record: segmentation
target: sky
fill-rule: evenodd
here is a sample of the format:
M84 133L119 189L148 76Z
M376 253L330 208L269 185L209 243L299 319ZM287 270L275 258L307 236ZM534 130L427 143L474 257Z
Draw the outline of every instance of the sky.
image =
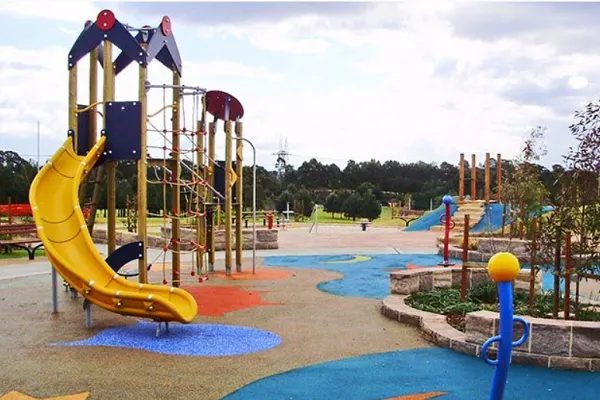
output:
M240 100L244 108L244 135L257 147L257 163L273 170L277 152L286 138L292 166L313 158L344 167L348 159L362 162L369 159L458 163L460 153L475 154L481 162L486 152L508 159L517 156L527 133L536 126L547 126L545 166L560 163L572 142L568 127L574 120L574 111L597 99L600 79L599 3L415 2L352 2L242 3L47 1L0 1L0 21L5 33L0 38L0 149L13 150L33 160L37 154L36 121L40 122L40 151L43 163L66 139L68 84L67 55L87 19L94 21L100 10L110 8L122 24L158 26L163 16L168 14L183 61L183 84L228 92ZM138 68L131 66L117 77L116 96L117 101L137 101ZM79 103L88 104L88 58L79 61ZM171 83L171 73L156 61L149 65L149 81L153 84ZM148 112L155 112L163 106L162 89L150 90ZM190 101L186 106L185 126L192 127L194 117ZM157 133L148 138L151 144L162 145L163 139ZM217 144L217 155L223 158L223 134ZM252 154L246 145L244 163L251 163ZM164 123L161 114L152 122L159 127Z

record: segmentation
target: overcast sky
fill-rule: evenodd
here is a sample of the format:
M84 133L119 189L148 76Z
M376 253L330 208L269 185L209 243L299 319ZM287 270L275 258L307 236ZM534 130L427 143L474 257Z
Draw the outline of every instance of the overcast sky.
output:
M297 165L312 157L344 167L348 158L360 161L369 159L458 163L459 153L476 153L481 161L485 152L499 153L510 159L518 153L525 133L539 124L547 127L548 156L542 162L547 165L560 162L572 141L568 130L574 111L599 98L600 50L598 17L600 9L599 3L491 3L413 2L409 4L379 3L115 3L82 1L0 1L0 19L5 33L0 38L0 149L11 149L27 155L36 155L36 120L42 124L41 153L50 156L66 136L67 54L86 20L95 20L100 9L111 8L122 23L157 26L162 16L169 14L183 60L183 83L226 91L237 97L245 107L244 133L258 147L258 163L272 169L281 140L287 138L292 164ZM131 67L117 79L117 100L136 100L137 70ZM171 78L167 70L154 61L148 70L151 83L168 83ZM81 62L79 102L87 103L87 60ZM162 93L151 92L149 112L161 107ZM190 111L185 125L192 126Z

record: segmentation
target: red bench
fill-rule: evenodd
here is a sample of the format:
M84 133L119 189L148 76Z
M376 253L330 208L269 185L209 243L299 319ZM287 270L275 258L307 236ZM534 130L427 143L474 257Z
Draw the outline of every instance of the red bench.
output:
M33 260L35 255L35 251L43 246L43 244L37 235L37 226L33 223L20 223L18 224L10 224L0 225L0 247L7 253L10 247L22 248L27 251L29 259ZM4 235L8 237L7 239L3 239ZM18 236L15 238L12 236Z

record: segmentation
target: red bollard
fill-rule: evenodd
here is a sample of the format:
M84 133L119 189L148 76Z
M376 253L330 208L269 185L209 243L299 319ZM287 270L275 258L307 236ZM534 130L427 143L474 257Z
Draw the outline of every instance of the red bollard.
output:
M273 220L274 216L272 212L269 212L267 215L267 226L269 230L273 229Z

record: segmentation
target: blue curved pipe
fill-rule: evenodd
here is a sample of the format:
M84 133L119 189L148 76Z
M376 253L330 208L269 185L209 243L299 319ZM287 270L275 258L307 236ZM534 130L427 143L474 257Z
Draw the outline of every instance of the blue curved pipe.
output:
M499 334L487 340L483 345L481 351L481 355L485 362L496 367L491 389L490 400L502 400L504 395L508 372L511 359L512 348L525 343L529 336L530 331L529 324L523 319L519 317L514 317L513 304L513 282L498 282L498 291L500 303ZM515 321L523 324L524 332L521 338L515 342L512 341L513 335L513 325ZM487 353L488 347L495 342L498 342L498 348L497 357L494 361L488 357Z

